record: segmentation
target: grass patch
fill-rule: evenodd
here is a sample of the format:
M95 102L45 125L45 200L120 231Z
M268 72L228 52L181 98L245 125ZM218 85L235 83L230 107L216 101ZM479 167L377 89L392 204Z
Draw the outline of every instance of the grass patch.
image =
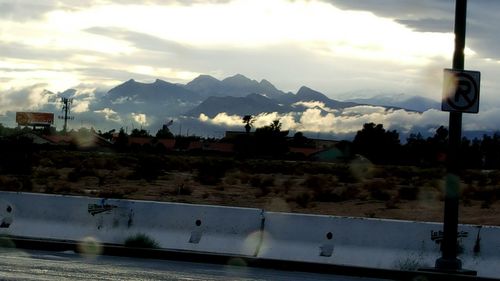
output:
M151 238L145 234L141 233L140 233L133 236L129 237L125 240L124 245L125 247L136 248L143 248L156 249L160 248L158 242Z

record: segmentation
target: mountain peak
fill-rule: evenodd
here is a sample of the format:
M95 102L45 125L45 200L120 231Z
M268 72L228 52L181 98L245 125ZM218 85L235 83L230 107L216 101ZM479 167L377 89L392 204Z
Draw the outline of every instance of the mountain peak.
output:
M187 84L195 82L202 82L200 81L207 82L220 82L220 81L212 76L204 74L201 74L195 78L190 82Z
M252 80L241 74L236 74L236 75L225 78L222 82L234 84L239 83L237 84L243 83L247 84L252 83L257 81Z
M302 86L297 93L297 96L324 96L323 94L308 87L304 86Z
M275 90L277 90L275 86L267 80L266 79L262 79L259 83L262 87L269 88Z

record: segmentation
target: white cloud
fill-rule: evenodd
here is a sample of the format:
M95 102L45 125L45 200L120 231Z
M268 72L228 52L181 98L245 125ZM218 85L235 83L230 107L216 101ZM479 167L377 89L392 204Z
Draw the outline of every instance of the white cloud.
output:
M345 115L362 115L369 114L367 115L379 113L380 114L385 112L387 110L383 107L373 106L353 106L355 107L350 107L343 110L342 114Z
M146 114L140 113L131 113L131 116L134 121L138 123L142 126L147 126L149 124L147 118Z
M109 108L103 108L105 109L93 111L96 113L100 114L104 116L106 120L117 122L122 122L122 120L118 113Z
M380 110L380 107L361 106L363 107L351 108L346 110L342 113L336 114L323 112L317 108L310 108L300 113L293 113L283 114L275 113L260 114L255 117L254 128L257 128L269 125L273 120L279 120L282 124L282 130L288 130L319 133L338 134L350 134L355 133L362 128L364 123L370 123L383 124L386 129L396 129L401 133L408 133L414 128L434 126L432 127L437 127L441 125L446 124L447 116L445 112L434 110L429 110L422 113L410 112L403 110ZM216 125L235 127L243 127L242 122L242 116L220 113L215 118L210 118L204 114L200 114L199 121ZM500 109L496 114L500 114Z
M79 102L75 104L77 105L73 107L72 111L76 113L80 113L85 112L89 110L90 101L84 100Z

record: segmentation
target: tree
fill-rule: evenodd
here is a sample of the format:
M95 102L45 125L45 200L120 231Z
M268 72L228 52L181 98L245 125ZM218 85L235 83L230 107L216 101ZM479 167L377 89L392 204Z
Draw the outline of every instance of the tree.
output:
M312 141L309 138L305 137L303 133L301 132L296 132L293 137L292 142L291 140L291 145L295 147L314 147L314 145Z
M286 141L286 137L290 131L281 131L281 124L278 120L274 120L270 125L255 129L255 140L257 153L262 155L271 156L280 156L284 154L288 151L288 147Z
M125 132L123 128L120 128L118 136L114 144L114 145L118 151L125 151L128 145L128 136Z
M141 128L142 129L138 129L137 128L133 129L130 135L132 137L150 137L151 135L145 130Z
M161 139L173 139L174 137L174 136L170 131L168 128L168 126L163 126L163 128L159 130L158 131L155 136L156 138Z
M245 115L243 118L243 123L245 123L245 125L244 127L247 134L251 132L250 131L252 127L255 120L255 117L251 115Z
M387 131L384 129L382 124L375 125L374 123L365 123L363 129L357 132L353 142L353 149L355 153L363 155L375 163L392 163L396 160L401 148L399 137L399 135L396 130L391 131Z

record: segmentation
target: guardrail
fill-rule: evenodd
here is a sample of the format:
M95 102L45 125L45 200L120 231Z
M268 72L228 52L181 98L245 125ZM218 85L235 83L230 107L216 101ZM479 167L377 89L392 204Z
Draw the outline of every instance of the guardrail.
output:
M126 239L141 233L155 241L161 250L224 255L235 257L344 266L399 270L414 270L424 267L433 267L435 261L440 255L440 243L442 239L442 224L434 223L297 214L268 212L258 209L112 199L102 199L83 197L26 193L0 192L0 234L18 237L64 241L83 241L90 239L106 244L123 245ZM459 225L459 256L465 268L478 271L478 276L497 278L500 274L500 227Z

